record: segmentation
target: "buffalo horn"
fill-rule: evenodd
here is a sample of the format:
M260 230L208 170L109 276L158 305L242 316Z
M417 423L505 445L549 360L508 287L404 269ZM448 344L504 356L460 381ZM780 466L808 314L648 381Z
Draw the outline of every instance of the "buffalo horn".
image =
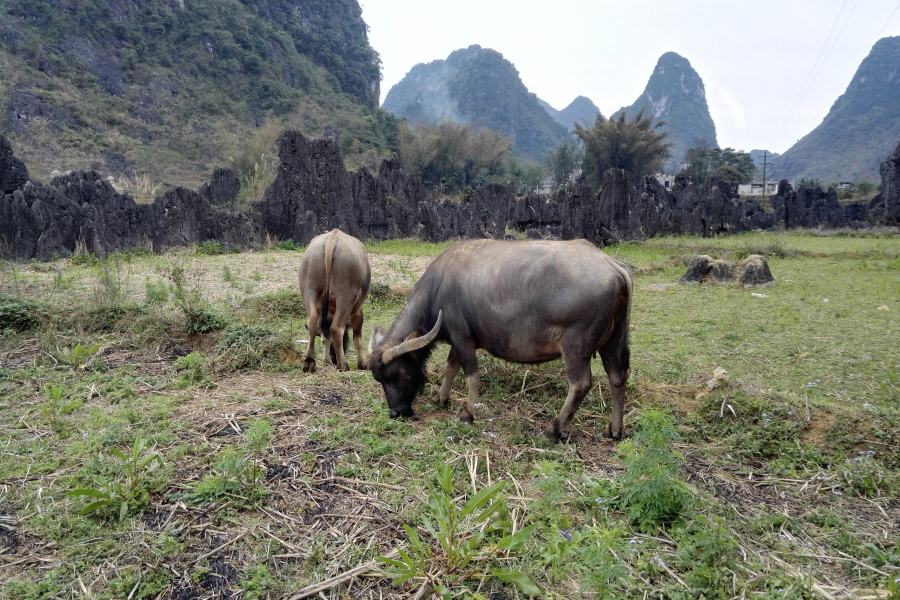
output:
M437 336L439 332L442 320L442 310L439 313L436 323L430 332L422 336L409 340L403 342L385 351L382 359L384 364L387 365L394 361L397 357L422 348L431 343Z

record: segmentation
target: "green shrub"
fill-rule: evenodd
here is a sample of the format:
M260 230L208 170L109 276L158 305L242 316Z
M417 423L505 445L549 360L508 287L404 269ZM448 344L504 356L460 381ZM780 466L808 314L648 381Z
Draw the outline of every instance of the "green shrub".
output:
M46 418L51 430L57 430L60 424L59 418L63 415L68 414L79 408L84 404L81 400L64 398L64 391L61 386L48 384L44 387L45 395L45 400L38 408L39 412Z
M85 312L81 313L80 322L86 330L94 332L125 331L132 330L138 317L146 313L146 308L141 305L128 302L118 302L109 304L101 304L89 307Z
M247 567L240 582L240 587L243 592L243 600L264 600L270 597L269 592L277 588L279 584L278 579L271 574L265 565Z
M146 295L146 304L151 305L158 305L163 304L168 301L169 297L168 288L164 282L156 283L148 281L145 283Z
M677 437L673 416L664 410L652 409L642 413L637 421L637 430L633 438L618 445L617 453L626 470L617 477L616 484L620 491L620 505L629 517L643 532L656 533L665 523L670 523L680 516L690 497L690 491L686 483L679 478L679 465L683 457L671 447Z
M179 378L175 384L179 387L184 388L196 385L202 385L211 381L207 372L206 359L202 353L192 352L191 353L176 360L174 364L176 370L180 373Z
M244 307L252 310L255 316L267 319L289 318L306 320L306 312L301 295L296 288L284 288L276 291L248 298L244 301Z
M511 528L506 511L506 501L499 494L506 482L498 482L482 489L472 496L462 508L457 505L453 490L450 466L442 463L437 466L437 485L433 486L428 501L429 517L423 518L424 529L438 543L438 550L423 543L417 531L408 525L403 525L410 542L409 553L399 549L400 561L379 555L378 560L387 565L385 571L394 578L394 585L400 585L414 578L424 578L444 600L448 600L463 593L465 581L479 573L487 572L508 584L515 584L524 595L539 596L543 592L527 575L518 570L495 566L501 557L505 558L509 550L520 550L537 525L531 525L509 535L502 535Z
M285 250L290 251L301 250L304 248L296 244L293 239L285 239L287 240L282 240L275 244L275 247L280 250Z
M200 505L227 499L233 500L239 507L250 508L267 496L267 490L258 484L262 483L257 463L263 451L270 441L272 432L271 424L264 418L253 424L245 433L246 442L243 448L230 447L221 453L213 469L213 473L193 485L191 490L178 497Z
M229 320L212 309L202 308L185 311L185 317L184 328L186 333L191 334L205 333L222 329L227 326Z
M292 347L290 342L266 326L258 325L233 324L225 330L224 334L215 349L218 355L217 364L219 370L234 370L259 367L267 361L278 357L279 350Z
M197 245L196 250L198 254L211 256L224 254L225 250L221 242L214 240L208 240Z
M5 294L0 293L0 330L7 329L11 329L17 331L21 331L29 329L38 325L42 319L46 317L46 310L40 305L34 302L22 299Z
M710 518L701 515L697 520L673 534L678 543L678 555L687 570L685 581L695 592L710 600L717 598L727 599L733 596L731 585L732 572L735 568L738 546L731 533L725 528L721 518Z

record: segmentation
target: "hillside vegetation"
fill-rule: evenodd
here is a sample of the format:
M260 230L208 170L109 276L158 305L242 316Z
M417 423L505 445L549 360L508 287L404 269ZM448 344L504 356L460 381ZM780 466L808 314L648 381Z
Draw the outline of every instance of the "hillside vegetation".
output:
M376 163L379 157L396 150L396 120L379 110L380 58L367 41L367 30L357 0L315 0L298 3L285 0L152 0L138 3L113 0L73 0L61 3L42 0L0 0L0 105L6 118L0 121L0 131L15 141L34 178L45 179L50 171L93 167L116 176L148 175L150 180L194 184L206 177L214 166L228 166L248 151L257 155L243 158L250 166L273 156L271 132L261 133L267 123L277 130L293 124L309 135L337 135L349 166Z

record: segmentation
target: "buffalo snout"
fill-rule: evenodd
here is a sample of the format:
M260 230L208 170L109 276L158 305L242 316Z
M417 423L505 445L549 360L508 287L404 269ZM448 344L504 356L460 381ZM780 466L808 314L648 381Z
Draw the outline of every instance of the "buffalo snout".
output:
M413 416L415 411L410 407L399 409L390 409L389 414L391 419L396 419L400 417L406 417L408 418Z

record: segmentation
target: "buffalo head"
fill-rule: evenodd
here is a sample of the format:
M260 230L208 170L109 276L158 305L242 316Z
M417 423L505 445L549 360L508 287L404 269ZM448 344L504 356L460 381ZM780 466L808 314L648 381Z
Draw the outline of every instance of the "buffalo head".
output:
M384 344L386 336L378 327L373 330L369 346L369 365L374 378L383 386L391 418L409 417L413 415L412 402L426 380L424 366L428 353L420 351L432 344L441 328L442 315L440 311L436 323L428 334L418 336L412 333L404 342L388 347Z

